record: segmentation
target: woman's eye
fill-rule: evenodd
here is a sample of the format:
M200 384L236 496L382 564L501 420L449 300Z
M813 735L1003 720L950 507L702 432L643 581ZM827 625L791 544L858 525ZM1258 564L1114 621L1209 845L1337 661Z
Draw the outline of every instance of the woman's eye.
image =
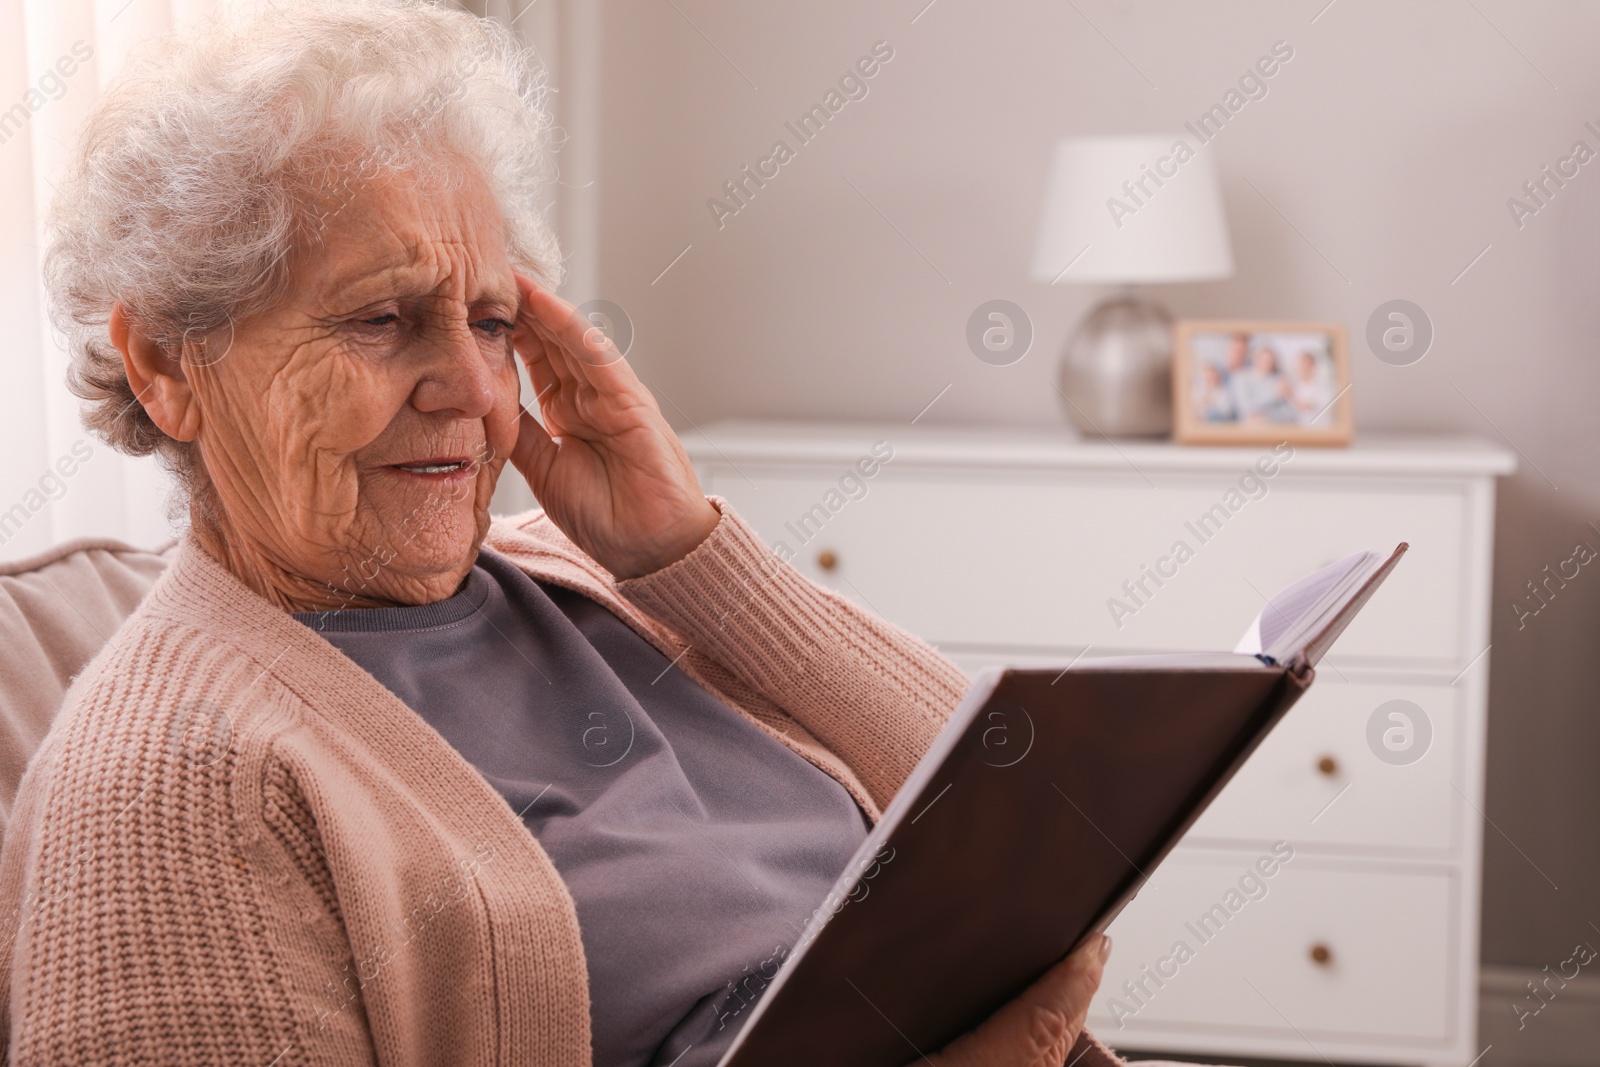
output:
M398 316L392 313L386 313L370 318L361 320L363 325L375 327L382 327L391 325L398 321Z
M492 338L500 338L506 333L514 330L514 324L506 320L497 318L482 319L473 325L482 330Z

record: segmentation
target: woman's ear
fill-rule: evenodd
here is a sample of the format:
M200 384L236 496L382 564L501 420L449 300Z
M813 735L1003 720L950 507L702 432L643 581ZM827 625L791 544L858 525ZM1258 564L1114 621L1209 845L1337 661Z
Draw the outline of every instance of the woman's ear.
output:
M177 441L192 441L198 436L201 422L200 410L193 391L185 376L181 359L171 354L155 341L142 333L135 322L130 319L121 303L115 302L107 324L111 342L121 353L126 375L136 397L158 428Z

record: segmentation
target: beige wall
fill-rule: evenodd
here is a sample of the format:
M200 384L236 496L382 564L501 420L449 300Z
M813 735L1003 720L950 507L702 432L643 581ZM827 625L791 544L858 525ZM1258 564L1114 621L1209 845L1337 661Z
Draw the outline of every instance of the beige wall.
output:
M600 131L575 128L566 181L599 204L599 292L627 308L638 330L633 360L680 429L734 414L908 420L948 383L952 386L923 421L1054 424L1061 418L1051 381L1057 351L1097 290L1033 283L1026 277L1051 141L1063 134L1169 132L1217 100L1254 59L1284 39L1296 54L1215 141L1238 265L1232 280L1157 291L1177 314L1338 319L1351 331L1359 428L1467 431L1509 441L1527 458L1502 488L1497 549L1488 817L1484 959L1536 966L1563 958L1600 912L1600 567L1588 569L1520 633L1510 604L1517 589L1583 537L1600 549L1600 492L1596 289L1600 289L1600 160L1518 231L1505 200L1581 136L1600 151L1584 120L1600 121L1600 4L1339 0L1312 22L1325 1L986 3L938 0L912 23L925 0L787 5L678 0L604 5L600 21ZM895 56L831 124L719 231L705 202L779 136L879 39ZM1421 303L1438 331L1432 353L1403 369L1377 362L1359 338L1371 309L1396 296ZM964 324L974 306L996 296L1022 304L1038 329L1033 352L1010 368L983 365L964 346Z

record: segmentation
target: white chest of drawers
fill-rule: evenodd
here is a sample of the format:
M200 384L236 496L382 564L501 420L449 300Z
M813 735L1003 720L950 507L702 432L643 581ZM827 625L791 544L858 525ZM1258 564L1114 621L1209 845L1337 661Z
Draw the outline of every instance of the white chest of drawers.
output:
M1406 559L1320 667L1317 685L1285 719L1112 927L1115 951L1089 1022L1112 1045L1140 1050L1342 1062L1469 1064L1478 1054L1475 1019L1494 478L1514 466L1503 450L1469 439L1367 438L1351 449L1187 448L1148 443L1081 443L1064 434L883 425L723 422L683 438L707 491L727 497L773 547L806 573L931 642L968 670L995 662L1064 662L1086 655L1229 648L1273 592L1316 567L1356 550L1412 543ZM1279 841L1294 851L1267 879L1248 873Z

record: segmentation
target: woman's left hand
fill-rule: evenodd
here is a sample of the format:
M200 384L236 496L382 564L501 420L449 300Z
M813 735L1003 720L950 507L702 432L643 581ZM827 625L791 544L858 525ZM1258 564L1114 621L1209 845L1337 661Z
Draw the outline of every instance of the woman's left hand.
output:
M544 426L524 409L512 461L554 523L583 550L620 580L647 574L683 558L707 537L721 516L703 494L687 456L656 403L607 336L569 304L519 273L517 282L521 298L513 344L529 370Z

